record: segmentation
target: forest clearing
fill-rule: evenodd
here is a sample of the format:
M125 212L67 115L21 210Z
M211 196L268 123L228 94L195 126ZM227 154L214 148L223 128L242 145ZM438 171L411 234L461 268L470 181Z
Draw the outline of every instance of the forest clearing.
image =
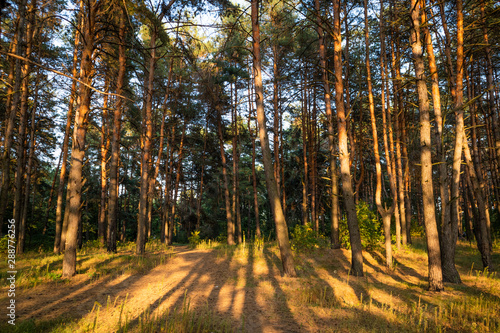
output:
M447 284L443 293L427 292L426 271L427 260L422 239L416 238L413 249L407 248L396 252L394 268L389 270L384 266L383 250L379 248L364 252L366 269L364 278L349 276L348 250L318 249L296 254L298 278L282 277L278 250L275 243L245 243L235 246L204 242L194 248L186 245L166 247L158 242L147 245L148 253L143 257L135 257L132 244L120 246L116 255L94 248L84 248L79 255L77 274L74 279L62 279L61 255L29 253L18 265L18 320L15 331L2 322L1 332L214 332L481 332L500 332L500 279L497 273L489 273L477 269L481 262L476 250L468 242L460 241L457 247L457 266L464 283L460 285ZM6 305L5 286L2 286L1 306ZM493 256L500 260L500 252L497 244Z

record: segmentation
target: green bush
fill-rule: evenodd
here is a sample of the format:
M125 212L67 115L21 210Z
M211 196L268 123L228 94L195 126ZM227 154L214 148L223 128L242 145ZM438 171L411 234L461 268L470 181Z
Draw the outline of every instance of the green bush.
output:
M215 239L216 242L223 244L227 244L227 235L221 234L222 235L218 235Z
M202 242L200 235L200 231L193 231L192 233L191 231L191 236L188 237L189 245L194 248L199 244Z
M103 248L103 246L98 239L94 239L96 240L87 240L82 246L82 250L97 250L101 248Z
M301 225L297 224L291 234L291 246L292 250L300 252L308 251L321 248L329 248L329 240L325 236L318 233L313 230L310 223L305 224L307 225Z
M360 200L356 207L357 218L360 231L362 245L364 249L372 249L383 240L382 224L378 217L378 215L376 211L371 210L366 202ZM347 223L346 217L341 219L339 228L340 230L340 240L342 247L350 249L351 247Z
M0 253L7 253L8 245L8 240L11 238L7 235L5 235L1 238L0 239Z

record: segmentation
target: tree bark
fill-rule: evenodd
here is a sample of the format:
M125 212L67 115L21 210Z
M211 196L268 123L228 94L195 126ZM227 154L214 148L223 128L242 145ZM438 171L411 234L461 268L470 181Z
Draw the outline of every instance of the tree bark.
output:
M102 247L106 244L106 232L107 228L106 223L106 209L108 193L107 192L107 157L109 149L110 139L109 141L108 108L108 95L103 95L103 102L102 117L101 130L100 153L101 174L100 181L101 193L98 226L98 240ZM105 81L105 91L109 92L109 79L107 73Z
M418 97L418 105L420 113L420 136L421 156L420 160L421 164L421 185L422 189L424 221L426 232L429 268L429 290L434 291L440 291L444 289L442 272L440 247L435 214L435 205L432 178L431 139L430 117L429 106L427 95L426 79L424 71L424 62L420 37L420 8L418 0L411 0L411 5L410 9L412 21L411 42L416 77Z
M464 128L463 93L464 56L463 43L463 24L462 1L457 0L457 44L455 86L456 91L454 104L455 118L455 140L452 170L450 221L443 225L442 246L443 250L443 265L447 268L443 270L443 279L448 282L461 283L460 278L454 266L455 245L457 240L458 230L459 208L459 195L460 175L464 137L463 138Z
M308 135L308 106L307 81L306 70L303 73L303 83L302 87L303 91L302 106L302 146L303 150L304 178L302 184L302 222L304 226L309 222L308 205L308 165L308 151L309 151L307 143Z
M55 235L54 248L53 252L57 254L62 251L65 243L62 242L63 216L63 196L65 187L69 150L69 141L71 134L71 125L73 121L73 115L75 104L75 99L77 92L77 81L73 79L70 92L67 116L65 131L62 148L62 163L59 178L59 182L57 195L56 208ZM74 45L73 56L72 76L78 79L78 55L80 40L80 33L76 33ZM83 1L80 1L80 12L78 16L78 21L79 31L82 31L83 27ZM69 205L66 205L66 209L68 209ZM69 192L69 186L67 190Z
M480 0L480 6L483 37L485 45L484 50L486 59L487 69L486 75L488 95L488 112L491 117L493 125L492 137L494 142L494 148L488 150L492 150L492 157L496 155L496 161L492 162L494 166L496 163L496 168L491 171L496 175L493 177L497 178L500 173L500 124L499 119L500 115L495 110L495 91L492 60L491 53L491 46L489 42L489 39L485 16L485 7L484 0ZM500 198L497 194L497 203L496 201L497 210L500 210Z
M475 170L469 147L468 148L467 138L464 131L462 138L464 139L463 143L464 155L471 184L474 196L477 203L477 208L479 217L475 225L476 233L476 238L483 265L483 269L493 270L490 243L490 235L488 231L488 227L490 220L485 193L484 192L484 184L479 181L477 174Z
M93 62L92 57L94 49L95 19L100 2L92 1L85 5L87 13L84 17L83 44L81 63L81 80L84 82L80 84L80 105L75 118L72 158L71 159L71 168L69 176L69 208L68 223L68 228L66 234L66 238L65 251L63 261L63 277L70 277L76 274L76 252L78 232L80 217L81 198L83 182L82 181L82 172L85 153L85 147L86 133L88 125L88 118L90 110L91 96L91 90L88 86L92 84L93 68Z
M394 173L390 183L392 192L392 187L396 188L394 217L395 219L396 243L397 249L401 249L402 232L401 227L402 218L400 214L402 204L404 207L404 202L400 202L399 198L398 183L398 173L402 174L400 167L396 162L400 161L401 157L399 149L399 142L397 137L395 150L394 137L394 129L396 129L396 135L399 135L399 116L403 111L403 89L400 60L401 58L400 33L397 27L393 27L391 34L391 74L394 81L393 88L394 100L394 110L388 108L387 117L388 121L389 149L392 154L395 155L391 160L390 166ZM394 2L391 0L391 19L394 20ZM394 121L393 120L393 114L395 114Z
M200 178L198 196L197 200L196 219L196 230L200 230L201 214L201 205L203 193L204 183L204 175L206 155L207 144L208 132L208 121L207 119L207 124L203 133L203 148L201 160L201 165Z
M180 143L179 148L177 165L176 170L176 177L174 186L174 190L171 211L169 226L168 241L168 245L172 244L175 225L175 218L177 203L177 198L182 172L182 163L184 148L184 143L187 124L187 120L184 119Z
M371 71L369 56L370 52L368 17L368 1L364 0L365 30L365 64L367 72L367 79L369 106L373 139L373 150L375 159L376 175L377 182L376 184L375 199L378 211L382 217L385 240L386 266L392 268L392 249L390 227L392 215L394 211L396 197L395 186L391 186L393 198L393 202L390 208L382 206L382 172L379 149L378 136L376 124L375 105L373 94ZM383 88L381 97L384 131L384 139L386 150L386 158L389 176L392 182L393 177L391 168L390 157L387 147L387 132L385 128L387 125L385 113L385 95ZM385 52L383 28L383 4L382 2L380 11L381 19L380 26L381 52ZM382 59L381 67L383 84L385 82L384 63Z
M289 242L287 225L283 212L280 200L277 183L274 177L274 169L272 161L266 124L266 118L264 110L264 102L261 67L260 42L260 32L258 16L258 0L251 0L251 13L253 46L253 68L256 99L256 104L258 127L260 142L263 155L264 168L268 193L275 224L277 237L283 266L283 272L285 276L296 277L294 261Z
M111 146L111 154L109 163L110 167L110 171L108 207L107 237L106 242L108 252L116 252L117 231L118 191L119 173L120 147L121 121L124 104L123 98L118 97L113 114L113 122ZM121 95L123 94L124 81L126 69L125 36L125 30L126 16L124 8L120 6L119 9L120 13L120 17L118 41L118 72L117 79L116 94Z
M340 23L340 0L333 0L334 20L333 36L334 40L334 59L335 81L335 102L337 110L337 116L339 151L341 170L342 187L347 215L347 221L350 237L352 258L351 269L351 274L355 276L363 276L363 261L361 241L352 186L351 176L349 164L350 159L348 149L346 119L343 96L344 91L342 77L342 47Z
M24 247L27 215L28 213L28 208L30 193L31 180L33 172L34 156L35 144L36 146L35 135L36 131L35 118L37 106L37 96L36 94L31 114L31 124L29 150L28 164L27 166L25 184L24 188L25 190L24 195L23 206L21 214L21 220L19 224L20 226L18 242L18 249L17 253L22 254L24 251ZM38 70L37 76L37 80L35 89L38 90L39 72Z
M319 0L315 0L315 7L317 18L317 27L319 50L321 72L324 90L325 110L327 118L328 137L329 161L330 166L329 173L331 181L330 203L331 203L331 240L332 248L336 249L340 248L339 236L338 205L338 193L337 176L335 155L333 117L331 107L331 93L327 70L326 53L321 17Z
M238 171L238 127L237 120L237 95L236 84L230 83L231 87L232 108L232 130L233 134L232 138L233 160L233 182L232 205L232 213L236 223L236 227L235 234L237 242L240 243L242 242L240 208L238 204L239 200Z
M173 170L173 146L175 138L175 126L173 126L170 137L170 141L167 147L167 151L165 163L165 179L164 198L163 213L162 234L163 242L169 246L172 239L170 236L171 231L170 228L170 217L169 213L170 209L170 196L171 188L170 190L171 177Z
M411 181L410 174L410 162L408 157L407 140L407 133L406 135L407 128L406 124L405 117L407 113L406 108L404 114L402 118L403 122L402 127L402 137L403 153L404 163L405 173L404 171L405 177L404 181L405 183L405 204L406 222L407 220L406 226L407 240L408 244L412 244L411 233L412 209L410 198Z
M227 165L225 153L224 148L224 143L222 129L222 118L221 113L222 111L219 105L216 106L217 112L217 121L219 141L220 150L222 167L223 177L224 194L225 202L227 225L227 239L228 245L235 245L235 226L231 206L229 188L229 183L227 171Z
M455 144L454 160L453 165L453 182L458 182L452 185L452 196L454 199L451 208L458 210L450 216L448 184L449 184L443 142L443 119L441 110L441 106L438 75L430 31L425 23L423 28L429 63L429 69L431 73L432 91L433 106L437 128L437 153L439 161L439 183L441 202L441 226L442 230L441 245L441 254L443 277L444 282L461 283L460 277L455 265L455 248L458 232L458 211L459 181L461 154L461 145ZM463 78L463 25L460 33L460 22L458 22L459 27L457 42L457 70L458 68L457 80ZM456 114L456 123L457 131L459 126L463 127L463 109L459 105L461 115ZM424 9L422 12L422 22L427 23L427 17ZM425 0L422 0L421 6L425 9ZM462 92L462 83L460 83L460 89ZM456 164L455 158L458 158L458 164ZM456 103L455 107L459 107ZM460 148L460 152L456 151Z
M145 250L146 236L147 212L149 185L150 171L149 164L151 156L151 150L153 129L152 112L152 102L154 74L156 61L156 45L157 27L153 25L151 28L150 45L151 52L149 60L149 66L145 80L145 87L144 92L145 96L145 105L143 113L143 127L142 131L143 149L141 163L141 174L140 197L138 217L138 226L136 250L136 254L144 254Z
M21 72L22 78L19 119L20 118L16 149L17 151L17 163L15 181L14 210L13 215L16 223L17 243L17 253L23 253L25 236L25 225L21 219L22 213L23 185L25 165L25 146L28 111L29 79L31 67L29 62L25 62L22 67ZM26 45L25 56L27 59L31 58L32 43L34 30L35 20L36 1L33 0L28 9L29 15L26 32Z
M5 132L2 159L2 180L0 186L0 235L3 225L3 221L9 193L8 189L10 181L10 151L12 147L15 122L20 98L20 93L22 81L21 62L19 59L14 59L10 65L14 67L12 75L9 79L14 88L8 91L12 97L7 102L7 106L11 106L7 109L8 115ZM27 0L21 0L19 4L18 21L17 27L15 33L15 40L12 51L18 56L22 56L22 42L24 37L26 9Z
M280 75L280 70L279 66L280 60L280 52L278 44L278 41L274 41L272 46L273 62L273 109L274 113L273 126L273 138L274 164L274 176L276 180L279 191L281 182L280 175L280 167L281 163L280 156L280 143L279 139L281 114L279 104ZM271 14L272 25L276 28L276 20L275 15Z
M253 117L254 111L252 100L252 98L249 98L249 108L248 127L249 133L252 143L252 163L251 161L252 179L253 194L254 204L254 210L256 230L256 237L261 238L260 222L259 211L259 204L257 186L257 179L255 163L256 161L256 139L250 121ZM249 73L250 78L248 88L248 95L252 97L252 84L253 82L251 73Z

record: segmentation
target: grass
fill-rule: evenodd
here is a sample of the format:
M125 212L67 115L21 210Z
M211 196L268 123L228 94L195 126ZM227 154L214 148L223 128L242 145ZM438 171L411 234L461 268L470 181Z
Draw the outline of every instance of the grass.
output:
M174 308L172 311L168 310L160 315L154 314L148 307L134 320L130 319L126 310L127 300L125 300L119 304L107 304L105 307L97 302L95 302L94 306L87 317L79 320L72 318L59 318L55 320L43 321L26 320L14 327L0 324L0 328L2 332L24 333L41 332L63 333L84 332L108 332L111 328L114 332L127 333L150 333L159 332L170 333L205 332L233 332L231 324L227 319L222 318L218 318L214 311L210 309L208 305L202 309L190 310L190 302L189 298L185 296L181 309ZM119 315L115 322L110 325L109 320L105 320L105 325L100 324L103 318L111 313L116 313L118 311Z
M414 244L395 252L395 267L389 270L384 267L383 249L379 248L364 252L365 266L365 277L354 277L349 274L350 252L346 250L319 249L295 254L298 278L280 277L281 266L278 245L260 240L233 246L204 240L195 246L214 261L205 267L219 267L227 273L223 285L206 271L197 271L193 264L185 264L191 270L185 279L192 279L192 286L199 286L201 290L218 281L218 299L214 301L186 288L183 294L176 296L179 302L168 306L160 306L171 294L167 293L139 309L137 303L131 300L136 291L121 297L110 295L105 299L96 300L87 315L78 318L64 317L19 322L14 332L227 332L256 331L255 322L259 324L257 332L272 328L277 331L404 332L500 332L500 279L497 273L481 270L481 260L476 248L463 241L457 245L456 261L463 283L459 285L446 284L444 293L427 292L427 260L422 239L414 238ZM87 275L89 283L118 276L147 274L153 268L167 263L173 256L173 250L158 243L151 243L145 256L133 255L134 244L121 245L117 254L108 254L94 247L83 249L79 255L78 273ZM46 254L27 254L18 261L19 288L28 290L37 286L60 283L61 256ZM220 310L220 303L224 294L223 289L232 297L230 309ZM239 312L235 298L238 293L244 293L246 301ZM498 265L500 257L498 243L494 247L493 261ZM262 312L254 313L248 302L253 302L256 308L262 308ZM0 331L8 332L1 322ZM0 266L3 273L6 267Z
M165 263L173 256L173 247L166 246L156 240L146 243L146 255L142 256L135 255L135 243L130 242L119 244L118 249L118 253L109 253L103 248L96 246L93 241L91 245L86 244L78 251L77 260L77 274L86 274L93 280L98 280L103 277L116 276L128 274L143 274L149 272L152 268ZM38 285L46 283L56 283L67 282L67 280L62 278L62 266L63 254L29 252L19 257L16 263L16 287L27 289L36 287ZM0 288L8 285L6 278L8 274L7 261L0 261Z

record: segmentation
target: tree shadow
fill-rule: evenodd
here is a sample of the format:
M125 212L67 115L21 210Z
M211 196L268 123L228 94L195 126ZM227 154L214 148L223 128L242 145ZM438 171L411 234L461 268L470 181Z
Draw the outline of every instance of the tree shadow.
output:
M248 259L245 272L246 285L245 286L245 299L243 307L243 313L245 324L243 328L246 332L253 332L258 333L263 332L261 317L262 313L257 305L257 301L255 292L255 288L257 284L254 273L254 266L255 260L254 255L255 247L253 242L250 242L248 249ZM259 310L258 314L254 313L255 309Z
M280 313L280 318L282 318L289 324L285 327L273 327L277 329L282 329L287 332L299 332L303 331L302 326L297 323L290 309L286 295L275 276L282 271L278 268L280 264L281 266L281 261L275 254L265 247L263 252L264 256L267 266L269 274L267 276L274 290L274 295L279 307L276 311Z
M116 297L140 281L146 275L140 272L136 272L126 277L118 283L108 286L108 284L122 275L119 271L101 275L97 274L89 279L84 276L93 268L98 272L103 268L108 268L114 261L119 260L115 266L121 265L119 259L128 256L124 255L108 258L92 267L78 269L82 263L91 259L92 255L77 260L77 273L72 279L64 279L46 283L37 287L24 290L17 297L18 309L17 313L19 325L26 321L26 326L32 322L37 327L53 328L60 324L60 318L65 318L64 321L77 320L85 316L93 309L96 304L103 305L112 297ZM84 280L68 287L64 285L80 279ZM153 267L159 266L156 260ZM51 267L58 268L53 263L51 263ZM36 320L43 316L43 321Z
M219 299L222 287L227 284L231 274L219 274L222 272L226 272L230 270L230 264L234 255L234 251L229 251L221 263L214 263L214 261L202 258L194 264L188 264L190 268L189 272L176 285L171 287L167 292L161 295L137 316L132 320L128 322L128 329L133 330L139 327L142 319L157 310L172 297L175 292L182 288L186 291L179 295L168 307L164 308L159 316L163 317L183 311L187 311L187 305L192 301L189 297L189 290L193 288L211 288L210 292L206 299L205 304L213 310ZM190 257L196 257L195 253L184 253L185 261L191 260ZM195 304L193 308L190 306L189 310L197 311L202 304ZM232 310L232 303L228 309ZM211 253L210 256L216 255ZM202 277L205 277L202 282Z
M43 298L35 298L43 294L37 293L30 297L26 300L34 299L33 304L26 309L23 309L18 313L20 321L34 319L45 313L47 318L55 318L62 317L76 319L82 316L77 313L84 309L91 310L97 302L102 305L106 303L108 296L113 296L105 286L116 277L110 276L101 277L97 282L89 283L93 286L86 288L90 281L84 281L75 285L68 289L60 289L49 299ZM140 280L143 276L142 273L130 276L112 287L117 295L120 291L125 290L132 284ZM23 302L23 296L19 297L18 302Z

